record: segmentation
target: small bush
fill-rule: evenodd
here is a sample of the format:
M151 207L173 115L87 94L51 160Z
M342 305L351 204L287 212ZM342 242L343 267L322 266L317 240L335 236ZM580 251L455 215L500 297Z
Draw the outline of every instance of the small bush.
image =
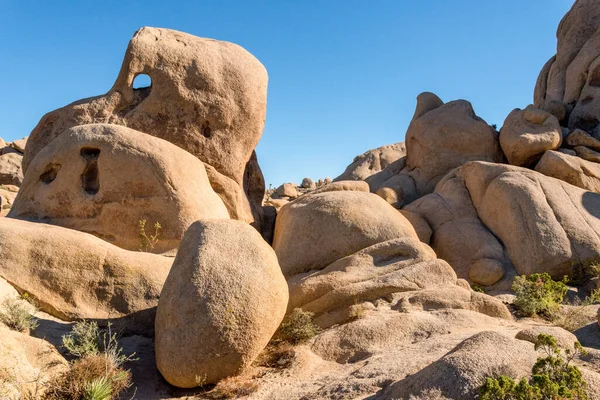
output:
M481 293L485 293L484 289L480 286L476 284L472 283L474 284L471 284L471 289L475 292Z
M147 234L145 229L146 225L146 220L140 220L138 224L139 235L140 239L140 251L147 252L152 252L157 244L159 239L160 231L162 228L161 224L157 221L153 226L154 230L154 234Z
M87 383L84 394L84 400L110 400L112 396L112 385L110 380L105 377L101 377Z
M556 310L566 294L568 289L564 282L556 282L546 273L540 274L533 274L527 277L523 276L518 276L513 283L512 288L516 295L514 303L521 313L526 316L540 315L547 315Z
M507 376L500 376L496 378L487 378L480 390L479 399L484 400L534 400L557 399L587 400L586 384L582 377L581 371L576 366L570 365L573 359L587 353L577 341L573 351L567 349L563 354L559 348L555 338L549 335L539 334L535 350L542 349L547 356L538 358L532 369L532 376L530 380L523 378L518 382Z
M84 320L76 323L70 333L62 337L62 343L64 348L72 355L79 358L82 358L89 355L95 355L99 353L99 347L101 342L100 331L96 322L87 322Z
M281 339L293 344L299 344L308 341L319 333L320 329L313 324L313 320L314 314L310 312L306 312L301 309L295 308L285 322L281 323L280 332Z
M27 305L23 300L16 298L8 298L3 301L0 311L0 322L4 323L10 329L22 332L35 329L39 324L37 319L30 313Z
M48 383L48 390L45 394L45 400L54 400L109 399L117 396L131 386L131 373L121 367L117 361L107 354L99 354L95 355L89 355L74 362L69 370ZM107 392L107 386L110 386L109 397L89 397L93 395L99 396Z

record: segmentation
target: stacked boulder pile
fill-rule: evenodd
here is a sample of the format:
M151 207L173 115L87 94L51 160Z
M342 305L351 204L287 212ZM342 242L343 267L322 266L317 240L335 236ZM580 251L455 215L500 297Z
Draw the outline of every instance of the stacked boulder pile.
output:
M559 26L557 55L544 67L537 84L534 104L509 113L500 132L476 115L470 102L459 100L445 103L433 93L421 93L405 141L360 154L334 182L304 179L301 185L286 184L268 192L254 150L262 134L266 114L267 71L255 57L236 44L201 38L168 29L142 28L131 39L115 85L104 95L81 100L44 115L23 146L18 141L2 149L2 155L19 154L13 182L0 183L0 198L12 206L0 223L0 299L16 291L35 301L48 317L38 338L0 328L0 347L10 342L12 351L0 353L0 372L9 370L25 382L37 368L51 371L32 356L27 359L27 374L17 367L35 340L45 345L72 321L87 320L118 324L129 346L139 352L142 367L132 370L140 398L180 398L191 393L177 389L205 387L246 375L261 388L242 392L255 398L402 398L437 390L449 399L473 398L489 371L510 366L519 377L528 374L538 354L531 339L539 332L551 332L573 344L571 333L531 322L517 322L496 293L509 288L516 274L548 273L557 278L572 274L576 266L600 260L600 111L594 104L595 61L600 55L596 30L600 31L600 7L589 0L578 0ZM295 347L293 361L265 362L297 313L308 316L316 336ZM600 374L591 367L582 367L590 386L590 398L600 398ZM150 76L151 87L133 89L133 81L140 73ZM65 368L65 357L51 347L53 365ZM488 294L472 290L471 284L485 286ZM279 369L291 365L284 375Z

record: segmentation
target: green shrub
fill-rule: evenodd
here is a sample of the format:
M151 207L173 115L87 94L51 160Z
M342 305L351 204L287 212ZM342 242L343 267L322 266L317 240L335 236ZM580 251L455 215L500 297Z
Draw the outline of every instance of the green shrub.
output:
M111 381L106 377L101 377L93 380L87 383L85 388L84 395L84 400L110 400L112 395L112 388Z
M475 292L481 293L485 293L485 290L480 286L474 283L472 284L471 285L471 289Z
M29 312L29 308L24 300L17 298L6 298L3 302L0 311L0 322L4 323L8 327L13 330L19 331L21 332L35 329L39 324L37 319Z
M62 337L62 343L64 348L72 355L79 358L82 358L89 355L95 355L99 353L100 339L100 331L96 322L88 322L84 320L76 323L70 333Z
M479 399L484 400L531 400L564 399L587 400L586 384L582 377L581 371L576 366L570 365L574 358L587 353L577 341L573 351L567 349L562 353L558 346L555 338L549 335L539 334L535 350L541 349L546 353L546 357L539 357L532 369L532 376L530 380L523 378L517 383L511 378L503 375L495 378L488 377L480 390Z
M548 315L557 308L564 298L568 290L564 282L556 282L546 273L540 274L533 274L529 276L518 276L513 283L512 288L516 295L514 303L521 313L526 316L539 315L539 314Z
M295 344L303 343L309 340L319 333L319 328L313 324L313 320L314 314L310 312L306 312L301 309L295 308L285 322L282 323L280 329L280 335L282 340Z

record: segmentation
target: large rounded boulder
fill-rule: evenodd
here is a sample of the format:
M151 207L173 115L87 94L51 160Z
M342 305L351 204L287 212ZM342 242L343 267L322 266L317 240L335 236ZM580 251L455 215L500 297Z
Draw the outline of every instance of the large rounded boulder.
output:
M141 245L139 225L140 221L147 220L146 235L157 233L151 226L157 222L162 226L153 252L163 252L176 249L187 228L198 219L220 218L228 219L229 215L222 201L212 189L203 163L194 156L169 142L119 125L93 124L70 128L40 151L30 165L23 184L8 216L56 225L92 234L124 249L139 250Z
M176 386L186 388L212 383L241 372L254 360L267 344L283 319L288 301L288 289L274 252L254 228L237 220L206 220L194 223L185 234L174 263L163 288L158 307L155 326L156 333L155 342L157 367L168 382Z
M321 269L335 261L372 245L397 238L410 237L418 241L417 234L408 220L379 196L359 191L327 191L303 196L297 200L282 207L277 216L273 245L283 272L286 277L314 269Z

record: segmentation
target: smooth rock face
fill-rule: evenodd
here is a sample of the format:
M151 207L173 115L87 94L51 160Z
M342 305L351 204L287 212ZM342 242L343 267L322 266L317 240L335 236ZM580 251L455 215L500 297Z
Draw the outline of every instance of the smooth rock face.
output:
M577 0L562 20L557 31L557 52L543 68L537 80L534 97L536 107L550 111L558 104L564 107L567 111L564 119L571 129L580 128L591 133L598 134L599 106L600 98L597 84L600 73L598 58L600 45L600 32L597 28L600 24L600 9L594 0Z
M558 119L553 115L548 112L537 109L530 105L525 110L517 109L513 110L506 119L500 132L499 138L502 149L510 164L520 166L531 166L540 158L545 151L550 150L556 150L560 145L562 141L562 134L560 125Z
M69 364L52 344L42 339L32 337L27 334L10 330L0 322L0 395L4 399L22 399L21 395L28 393L35 393L39 396L43 393L45 383L52 378L61 373L66 372L69 368Z
M154 234L154 222L159 222L162 227L154 252L163 252L176 249L186 229L195 221L202 218L230 218L222 200L212 190L201 161L171 143L119 125L95 124L72 127L38 153L28 169L27 175L10 212L9 217L49 223L93 234L115 245L130 250L140 250L139 221L146 220L146 234Z
M462 167L461 173L478 215L483 223L504 243L508 254L518 273L528 275L540 272L547 272L555 278L560 278L571 273L574 265L585 263L598 258L600 254L600 194L583 190L560 180L548 177L534 171L512 166L479 162L471 162Z
M497 132L483 120L476 115L470 103L464 100L454 101L444 104L434 95L430 93L423 93L417 97L417 107L413 118L406 133L406 146L407 152L406 167L416 184L417 192L421 195L433 192L435 186L445 174L466 162L476 160L495 162L502 162L504 157L499 145Z
M216 174L210 180L217 187L227 186L223 181L229 179L239 187L240 193L244 194L243 182L247 165L262 134L266 114L267 72L259 61L240 46L226 42L201 38L173 30L144 27L137 32L129 43L119 75L111 90L105 95L81 100L49 113L43 117L29 137L23 162L24 172L28 170L36 154L56 137L72 126L95 123L107 123L123 125L173 143L215 168ZM148 74L153 82L150 88L133 89L133 80L140 74ZM264 192L264 182L260 188L246 187L246 195L229 198L229 202L248 202L249 193L255 190ZM246 209L248 213L239 217L252 223L253 217L250 206L235 204L232 209Z
M440 258L446 260L454 269L459 278L468 279L480 285L489 285L495 283L503 277L505 271L512 267L510 259L506 256L503 246L481 221L471 200L470 194L465 185L464 180L459 169L450 173L439 182L434 193L425 196L406 206L402 211L412 213L420 216L425 220L432 231L430 244Z
M316 316L341 308L348 307L363 301L369 301L384 297L392 293L415 290L442 285L455 284L457 275L446 262L437 259L435 253L427 246L412 237L404 237L375 244L334 262L325 268L315 272L299 274L288 280L290 288L290 299L288 311L298 308L315 313Z
M428 389L439 389L443 396L452 399L466 399L475 398L485 378L493 371L498 371L502 374L513 375L519 377L529 375L537 357L532 344L514 339L492 331L479 333L465 340L442 358L412 375L391 385L382 395L380 399L404 399L411 395L418 396Z
M275 193L280 196L285 197L294 198L298 197L298 191L296 185L291 183L284 183L275 190Z
M374 244L397 238L408 237L418 240L416 233L408 220L382 199L374 194L352 191L332 191L318 193L314 191L281 208L276 221L273 247L278 257L283 273L287 277L314 269L321 269L335 261Z
M288 300L288 289L278 264L277 257L271 248L253 228L239 221L231 220L212 220L195 222L186 233L170 273L162 291L156 317L156 330L155 343L157 367L168 382L175 386L187 388L215 382L244 370L266 346L284 317Z
M334 179L334 181L353 180L364 180L368 177L383 170L389 165L406 155L406 148L403 142L399 142L393 144L382 146L368 151L360 155L355 157L353 161L340 176Z
M535 170L545 175L559 179L583 189L598 193L600 193L600 164L588 161L576 156L565 154L561 152L548 151L542 157L536 166Z
M569 145L573 147L582 146L592 149L596 150L600 150L600 140L593 137L586 132L580 129L577 129L572 132L566 137L565 142Z
M18 153L14 152L4 154L0 155L0 185L13 185L20 186L23 181L23 174L21 166L23 156Z
M28 293L37 300L42 310L64 320L83 319L102 319L119 318L138 313L142 317L158 304L159 295L172 263L172 258L135 251L125 251L91 235L60 227L38 223L34 223L3 217L0 221L0 276L22 291Z

